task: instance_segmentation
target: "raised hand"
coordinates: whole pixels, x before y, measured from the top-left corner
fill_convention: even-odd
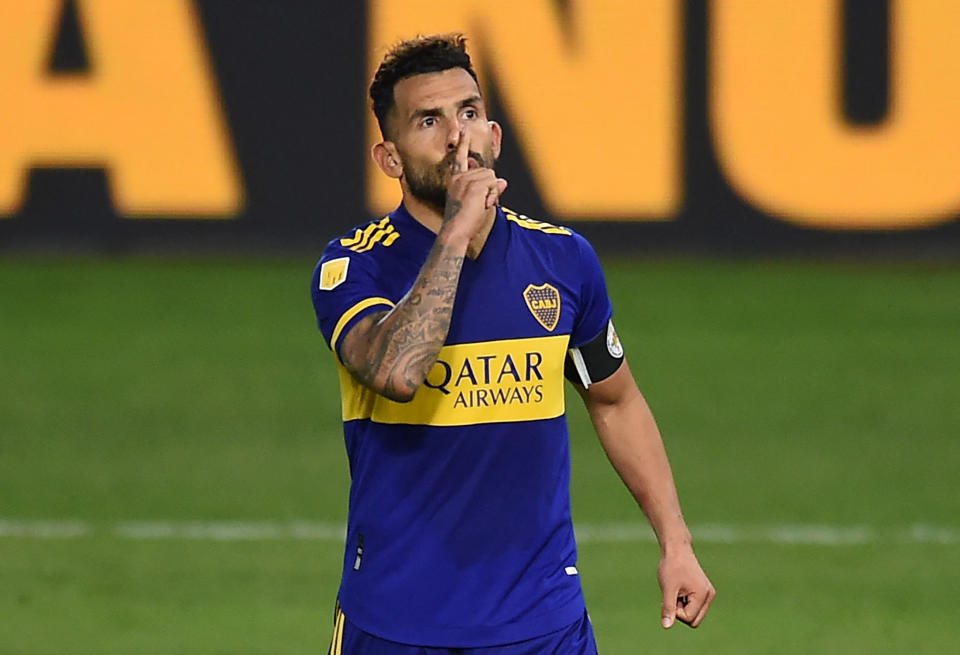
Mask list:
[[[492,169],[483,167],[474,159],[470,158],[470,136],[465,128],[461,128],[459,140],[452,165],[451,175],[447,190],[447,202],[444,214],[445,231],[454,233],[469,241],[487,225],[493,216],[488,213],[496,204],[500,195],[507,186],[506,180],[497,177]]]

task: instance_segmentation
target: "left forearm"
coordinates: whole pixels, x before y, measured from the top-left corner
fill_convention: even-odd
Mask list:
[[[662,624],[667,629],[678,619],[694,627],[700,624],[717,592],[698,563],[692,548],[691,536],[683,518],[671,469],[658,427],[646,402],[636,385],[625,360],[618,370],[609,377],[580,390],[604,450],[616,470],[650,521],[661,547],[661,557],[658,569],[658,579],[663,593]]]
[[[652,414],[642,394],[634,387],[633,391],[619,398],[617,402],[606,404],[596,403],[588,406],[591,418],[604,449],[613,466],[651,523],[663,552],[682,547],[690,547],[691,537],[683,518],[672,472],[660,434]]]

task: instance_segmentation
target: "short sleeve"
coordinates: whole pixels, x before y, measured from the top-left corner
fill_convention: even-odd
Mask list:
[[[319,328],[329,346],[339,358],[341,338],[362,318],[374,312],[388,310],[394,306],[394,302],[378,280],[382,280],[375,259],[339,247],[335,240],[328,246],[315,268],[312,279],[311,294]]]
[[[612,304],[609,298],[601,264],[594,249],[585,238],[575,232],[574,236],[577,245],[580,265],[581,286],[579,308],[570,338],[570,347],[578,347],[592,340],[605,328],[613,313]]]

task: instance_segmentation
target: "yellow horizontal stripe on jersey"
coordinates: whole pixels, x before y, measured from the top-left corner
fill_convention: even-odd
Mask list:
[[[398,403],[378,395],[355,380],[341,364],[340,368],[343,420],[370,419],[375,423],[441,426],[457,426],[514,421],[526,421],[554,418],[563,414],[565,408],[563,374],[564,360],[568,346],[568,335],[551,336],[450,345],[443,347],[427,379],[409,403]]]
[[[394,303],[387,298],[379,297],[371,297],[357,303],[343,313],[335,326],[330,342],[331,348],[336,354],[337,350],[337,344],[342,331],[349,321],[353,318],[360,312],[369,307],[380,304],[388,305],[390,308],[394,307]]]
[[[375,404],[379,399],[382,403],[390,401],[380,396],[354,378],[354,377],[338,359],[337,368],[341,393],[341,412],[344,421],[366,418],[370,418]]]

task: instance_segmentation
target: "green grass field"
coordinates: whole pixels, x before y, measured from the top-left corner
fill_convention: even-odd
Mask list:
[[[960,639],[960,265],[610,260],[607,269],[619,329],[634,371],[661,425],[701,560],[720,592],[712,613],[700,630],[660,629],[655,545],[637,528],[642,518],[604,458],[574,393],[570,395],[574,513],[583,530],[580,571],[603,654],[674,651],[717,653],[950,653]],[[130,522],[161,521],[176,525],[338,525],[345,520],[348,478],[339,422],[338,392],[329,354],[315,326],[307,290],[313,261],[191,261],[14,258],[0,261],[0,654],[326,653],[342,546],[335,536],[285,530],[235,540],[203,534],[133,538]],[[54,533],[44,535],[37,521],[49,521]]]

